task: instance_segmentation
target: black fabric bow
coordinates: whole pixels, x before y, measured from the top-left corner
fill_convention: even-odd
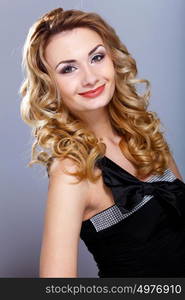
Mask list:
[[[166,181],[144,182],[139,180],[134,176],[129,173],[111,160],[104,156],[103,158],[98,161],[98,164],[101,169],[104,182],[107,186],[111,188],[115,202],[123,214],[125,214],[133,210],[143,199],[144,195],[152,195],[159,200],[161,205],[169,208],[169,211],[174,212],[179,217],[185,217],[185,183],[178,179],[176,179],[172,182]]]

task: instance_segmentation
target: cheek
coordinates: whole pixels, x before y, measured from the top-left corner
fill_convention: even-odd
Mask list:
[[[106,70],[105,74],[107,74],[107,76],[110,80],[114,81],[115,77],[115,71],[114,66],[112,60],[109,60],[107,64]]]
[[[115,71],[114,66],[111,60],[111,63],[109,67],[109,80],[111,83],[111,92],[112,96],[113,96],[115,88]]]
[[[70,78],[65,78],[61,79],[57,79],[57,84],[59,88],[61,95],[61,97],[70,98],[70,96],[72,96],[74,92],[75,88],[74,81],[69,79]]]

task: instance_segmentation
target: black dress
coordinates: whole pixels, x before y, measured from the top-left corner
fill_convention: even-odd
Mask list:
[[[105,156],[96,162],[101,169],[104,182],[111,190],[114,198],[115,204],[95,215],[89,219],[82,222],[80,236],[93,256],[97,264],[99,277],[185,277],[185,183],[175,177],[171,170],[167,169],[162,175],[154,175],[146,182],[141,181]]]

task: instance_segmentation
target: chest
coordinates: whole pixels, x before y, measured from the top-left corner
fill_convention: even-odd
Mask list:
[[[97,168],[95,171],[96,174],[100,174],[101,175],[99,179],[94,183],[89,182],[90,196],[88,206],[85,211],[83,220],[86,220],[90,218],[100,212],[101,212],[106,209],[115,204],[114,198],[111,189],[104,184],[102,175],[101,174],[101,170]],[[117,150],[112,149],[111,152],[107,153],[106,156],[119,166],[121,168],[122,168],[134,176],[136,175],[136,170],[132,163],[125,158],[122,153],[121,153]],[[147,181],[150,176],[149,176],[142,181]]]

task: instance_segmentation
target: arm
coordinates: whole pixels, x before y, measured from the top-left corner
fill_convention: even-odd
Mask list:
[[[169,167],[176,177],[182,181],[183,181],[183,179],[181,175],[174,159],[172,155],[170,155],[169,166]]]
[[[72,176],[64,174],[64,168],[70,171],[74,171],[75,166],[68,158],[62,161],[54,162],[50,170],[50,177],[47,202],[45,216],[45,220],[43,236],[40,259],[40,277],[77,277],[77,269],[78,247],[79,237],[84,211],[87,205],[88,193],[88,184],[86,180],[76,184],[71,184],[77,180]]]

